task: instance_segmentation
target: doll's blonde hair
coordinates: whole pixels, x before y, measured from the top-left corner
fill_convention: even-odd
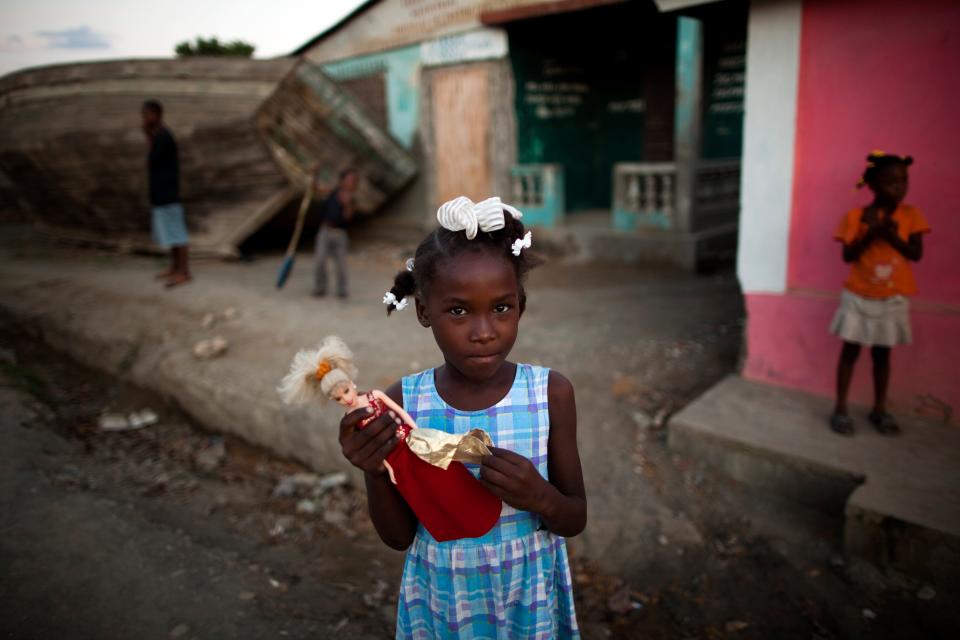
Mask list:
[[[347,345],[338,336],[326,336],[317,348],[301,350],[295,355],[289,371],[277,389],[285,404],[302,404],[314,401],[325,401],[336,388],[345,383],[349,384],[357,375],[353,354]]]

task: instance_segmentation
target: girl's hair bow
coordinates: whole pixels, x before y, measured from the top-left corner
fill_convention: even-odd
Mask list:
[[[442,227],[451,231],[465,231],[467,238],[472,240],[476,237],[477,231],[492,232],[504,228],[504,210],[508,211],[514,218],[518,219],[522,217],[522,213],[514,207],[501,202],[500,197],[492,197],[475,204],[468,198],[461,196],[442,204],[437,211],[437,219]]]

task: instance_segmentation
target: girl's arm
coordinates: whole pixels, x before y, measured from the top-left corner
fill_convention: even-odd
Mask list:
[[[357,422],[369,416],[368,408],[352,411],[341,420],[340,441],[344,455],[353,464],[364,471],[370,518],[383,542],[395,550],[406,550],[412,542],[418,525],[416,517],[390,480],[383,466],[384,459],[398,442],[395,433],[400,417],[393,411],[389,411],[362,430],[356,429]],[[387,395],[397,406],[403,400],[400,384],[396,383],[387,390]]]
[[[395,401],[382,391],[378,390],[373,390],[372,393],[382,401],[402,419],[404,423],[412,427],[416,427],[416,425],[412,418],[403,408],[399,403]]]
[[[877,237],[878,233],[878,226],[875,224],[870,224],[865,234],[860,238],[848,244],[843,244],[842,249],[842,256],[844,261],[848,263],[856,262],[867,248],[872,244]]]
[[[895,229],[885,231],[883,237],[892,247],[907,259],[915,262],[921,260],[923,253],[923,242],[921,233],[917,233],[911,234],[906,242],[901,239]]]
[[[515,508],[537,513],[550,532],[567,537],[578,535],[586,525],[587,505],[580,461],[576,440],[576,408],[572,384],[561,374],[551,371],[548,386],[550,429],[548,445],[548,467],[550,482],[543,478],[531,461],[513,452],[494,447],[492,455],[484,458],[481,470],[481,481],[493,493]]]

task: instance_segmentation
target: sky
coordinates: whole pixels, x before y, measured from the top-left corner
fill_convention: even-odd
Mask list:
[[[360,4],[363,0],[157,0],[150,2],[131,0],[0,0],[0,75],[28,67],[67,62],[137,57],[172,57],[177,43],[200,36],[215,36],[222,40],[241,39],[256,45],[255,58],[267,58],[289,53],[342,18]]]

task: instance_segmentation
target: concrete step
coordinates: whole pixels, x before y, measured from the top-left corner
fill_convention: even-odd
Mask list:
[[[946,584],[960,585],[960,428],[900,416],[902,434],[896,438],[878,435],[867,422],[864,411],[853,414],[858,430],[852,439],[833,434],[826,425],[832,407],[829,399],[748,381],[731,375],[675,416],[670,425],[669,445],[676,451],[703,460],[741,482],[813,506],[844,519],[844,552]]]

